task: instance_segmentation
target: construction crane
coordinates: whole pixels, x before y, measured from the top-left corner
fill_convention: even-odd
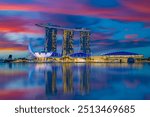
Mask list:
[[[90,30],[83,28],[65,28],[57,25],[45,24],[34,24],[37,26],[45,28],[53,28],[63,30],[68,30],[81,32],[82,31],[90,31]]]

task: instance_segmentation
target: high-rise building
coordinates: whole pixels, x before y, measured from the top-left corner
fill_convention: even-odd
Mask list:
[[[56,52],[57,50],[56,35],[57,37],[57,29],[55,28],[45,28],[46,32],[46,40],[44,50],[46,52]]]
[[[80,40],[81,50],[80,48],[81,52],[88,54],[90,54],[91,51],[90,46],[90,32],[88,31],[81,31],[80,34]]]
[[[74,53],[73,46],[73,40],[74,32],[71,30],[64,30],[63,41],[63,47],[62,52],[63,56],[70,55],[68,54],[73,54]]]

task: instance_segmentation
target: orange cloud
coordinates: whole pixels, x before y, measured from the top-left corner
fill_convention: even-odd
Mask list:
[[[26,51],[27,49],[27,47],[23,47],[22,46],[18,47],[0,47],[0,51],[7,51],[5,50],[10,51]]]
[[[36,25],[35,28],[31,28],[34,26],[34,22],[41,22],[37,20],[36,21],[34,20],[29,20],[17,17],[6,17],[1,19],[0,20],[0,32],[18,32],[29,33],[34,34],[32,33],[36,34],[40,34],[43,32],[39,29],[41,28],[36,28]],[[26,26],[30,26],[31,24],[31,27],[30,28]]]
[[[26,51],[28,49],[27,46],[15,43],[15,42],[10,41],[2,39],[1,40],[3,41],[0,41],[0,51],[17,51],[15,50],[20,51]]]

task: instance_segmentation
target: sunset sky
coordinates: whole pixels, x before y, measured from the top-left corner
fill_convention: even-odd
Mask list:
[[[43,45],[44,37],[44,29],[35,26],[36,23],[50,23],[66,27],[83,27],[91,29],[92,33],[91,38],[91,44],[92,54],[97,55],[104,53],[115,51],[122,51],[137,52],[146,56],[144,57],[150,57],[150,0],[0,0],[0,58],[8,57],[9,53],[16,57],[29,57],[28,49],[28,45],[29,41],[31,41]],[[58,46],[61,46],[62,37],[60,32],[58,36]],[[75,36],[75,43],[77,43],[78,37],[79,36]]]

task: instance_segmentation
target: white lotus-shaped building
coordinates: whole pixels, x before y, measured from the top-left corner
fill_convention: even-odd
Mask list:
[[[49,53],[43,52],[34,52],[32,48],[31,44],[29,44],[28,47],[29,50],[32,55],[37,58],[47,58],[52,56],[53,52],[47,52]]]
[[[53,52],[49,53],[43,53],[35,52],[34,55],[35,57],[40,58],[46,58],[51,57],[52,53]]]

